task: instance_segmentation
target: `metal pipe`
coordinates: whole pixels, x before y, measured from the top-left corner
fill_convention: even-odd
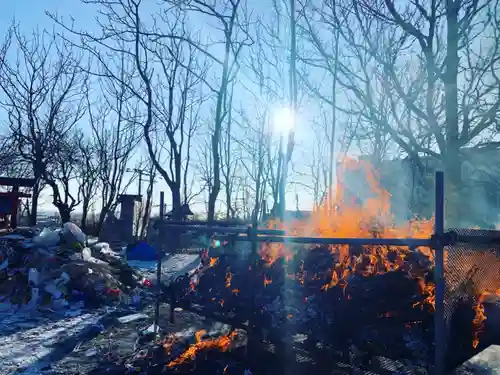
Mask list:
[[[488,235],[465,235],[457,234],[454,238],[454,243],[462,243],[470,245],[472,244],[477,245],[485,245],[498,246],[500,243],[500,238],[498,234]],[[474,250],[481,250],[481,247]],[[496,235],[497,237],[492,237]]]
[[[157,252],[157,256],[156,279],[157,277],[156,284],[156,292],[155,311],[154,328],[155,338],[158,334],[159,322],[160,303],[161,291],[161,276],[162,270],[161,268],[163,256],[163,252],[161,247],[158,247]],[[160,220],[163,221],[165,216],[164,209],[165,205],[164,204],[164,193],[162,190],[160,193]]]
[[[173,224],[169,221],[170,222],[162,224],[162,229],[167,230],[173,230],[181,232],[184,231],[196,231],[202,233],[215,233],[219,232],[226,233],[242,234],[246,234],[251,231],[250,227],[235,227],[213,226],[202,225],[182,224]],[[256,232],[257,235],[286,235],[287,231],[283,230],[267,229],[257,229]]]
[[[211,223],[203,220],[169,220],[167,225],[173,225],[194,226],[204,226],[213,225],[221,227],[233,227],[236,225],[234,221],[228,220],[217,220]]]
[[[435,332],[435,366],[434,371],[435,375],[441,375],[445,373],[445,361],[446,347],[444,311],[444,295],[445,291],[444,268],[444,248],[443,244],[444,234],[444,175],[442,171],[436,172],[435,191],[435,237],[437,240],[434,247],[435,253],[434,281],[436,286],[435,293],[435,312],[434,316]]]
[[[309,244],[339,245],[343,244],[348,245],[356,245],[361,246],[366,245],[395,246],[420,247],[432,247],[433,241],[430,239],[425,239],[403,238],[399,239],[395,238],[331,238],[309,237],[281,236],[257,236],[257,242],[269,242],[282,243],[286,242],[290,243]],[[246,235],[240,235],[236,236],[226,235],[216,235],[214,239],[223,240],[228,240],[233,239],[234,241],[251,242],[253,237]]]
[[[257,237],[257,242],[282,242],[301,243],[324,244],[330,244],[334,245],[339,244],[362,245],[403,246],[424,246],[429,247],[432,243],[431,239],[399,238],[335,238],[307,237],[287,236],[285,230],[265,229],[258,229],[253,232]],[[210,233],[224,233],[239,234],[240,236],[222,235],[214,236],[218,239],[226,239],[233,238],[237,241],[252,241],[252,229],[248,228],[207,226],[180,225],[167,223],[162,226],[165,230],[175,230],[192,231]]]

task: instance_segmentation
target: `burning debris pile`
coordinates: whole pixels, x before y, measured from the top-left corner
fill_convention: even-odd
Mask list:
[[[359,255],[351,255],[352,259],[349,264],[340,262],[336,253],[327,248],[316,248],[296,252],[291,259],[278,258],[271,263],[263,258],[249,264],[230,255],[224,255],[210,260],[209,265],[190,278],[179,283],[184,284],[177,293],[185,295],[181,299],[186,308],[188,303],[202,305],[205,312],[220,314],[229,319],[247,320],[273,338],[303,334],[307,335],[309,344],[314,347],[319,340],[324,345],[337,349],[344,347],[348,343],[352,343],[362,350],[377,355],[389,355],[411,358],[417,356],[424,363],[429,363],[432,338],[432,314],[434,307],[430,260],[423,254],[416,252],[400,252],[381,248],[371,249],[373,254],[361,250]],[[394,256],[394,262],[384,264],[382,256]],[[263,256],[267,246],[260,249]],[[398,261],[398,269],[391,269]]]
[[[66,307],[72,302],[79,302],[87,307],[94,307],[103,303],[119,303],[131,295],[133,290],[139,283],[140,277],[129,267],[104,243],[89,243],[81,230],[73,223],[66,223],[62,229],[53,231],[46,228],[40,233],[28,228],[19,228],[12,232],[0,235],[0,301],[3,309],[29,307],[34,309],[45,308],[60,310]]]
[[[260,246],[258,259],[242,256],[233,248],[222,251],[213,248],[204,261],[205,266],[176,284],[175,296],[184,308],[192,307],[237,323],[247,322],[254,331],[262,332],[265,339],[276,342],[291,340],[300,335],[304,346],[312,351],[319,347],[331,349],[329,353],[342,352],[344,358],[352,358],[353,347],[368,362],[379,356],[402,359],[427,368],[432,362],[435,300],[433,275],[434,265],[433,253],[427,248],[408,248],[396,246],[300,245],[263,242]],[[447,303],[453,300],[453,306],[448,306],[449,349],[452,354],[448,364],[454,366],[476,353],[480,348],[494,343],[500,332],[492,326],[500,326],[496,317],[500,299],[498,269],[485,266],[498,261],[498,251],[479,252],[473,247],[464,252],[448,248],[445,252]],[[360,200],[350,194],[348,187],[343,184],[341,171],[334,201],[316,209],[308,222],[270,223],[272,229],[285,229],[288,234],[295,236],[332,238],[430,238],[433,232],[433,220],[413,220],[403,225],[396,225],[390,211],[390,195],[379,185],[377,176],[368,163],[346,159],[344,168],[362,170],[373,196]],[[461,258],[451,262],[452,253],[467,257],[466,263]]]
[[[363,246],[357,247],[344,245],[310,246],[261,243],[259,259],[245,260],[229,249],[221,254],[207,254],[204,267],[176,284],[176,297],[184,308],[194,304],[203,306],[203,311],[241,322],[247,321],[271,340],[278,340],[300,334],[307,336],[303,344],[310,348],[327,347],[337,352],[353,346],[370,357],[382,355],[394,358],[407,358],[426,367],[432,360],[433,340],[434,285],[432,276],[433,256],[431,250],[388,246]],[[389,195],[378,185],[376,176],[367,165],[349,162],[348,168],[363,168],[375,198],[369,198],[362,203],[349,203],[348,195],[341,183],[337,188],[337,196],[335,210],[318,208],[308,223],[296,222],[286,228],[288,233],[299,236],[350,238],[356,237],[401,238],[427,238],[432,234],[433,221],[415,221],[400,227],[394,225],[390,212]],[[272,226],[284,229],[281,224],[272,223]]]
[[[245,368],[242,362],[234,359],[228,353],[234,354],[238,352],[241,357],[244,346],[245,336],[243,331],[233,330],[224,334],[210,335],[206,330],[199,330],[193,334],[169,334],[160,339],[147,345],[143,345],[135,351],[133,355],[122,358],[103,358],[99,366],[88,375],[96,375],[113,373],[117,375],[122,374],[139,373],[151,375],[156,374],[181,374],[188,373],[193,375],[200,374],[236,374],[243,375],[250,374]]]

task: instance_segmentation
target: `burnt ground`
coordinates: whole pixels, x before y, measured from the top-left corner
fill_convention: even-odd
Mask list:
[[[154,307],[151,305],[137,312],[146,314],[148,318],[140,319],[125,323],[121,323],[117,320],[106,329],[91,340],[78,343],[72,352],[64,358],[54,363],[44,374],[48,375],[89,374],[102,368],[103,370],[109,365],[117,361],[131,356],[140,348],[146,346],[151,342],[146,335],[140,334],[154,323]],[[167,333],[175,333],[184,332],[188,335],[193,335],[197,331],[202,329],[228,331],[228,326],[210,324],[198,315],[184,311],[176,312],[176,324],[172,325],[168,322],[169,312],[169,305],[162,304],[160,311],[160,329]]]
[[[247,339],[244,332],[239,332],[237,344],[230,353],[217,350],[200,352],[195,359],[175,368],[168,368],[164,366],[169,360],[158,360],[156,366],[149,366],[144,362],[130,360],[143,351],[152,350],[152,338],[140,334],[153,323],[154,307],[148,306],[141,311],[150,317],[127,323],[121,323],[116,320],[93,339],[76,343],[72,352],[43,370],[43,375],[67,375],[71,374],[92,375],[117,374],[152,374],[229,375],[233,374],[248,375],[268,375],[285,374],[289,375],[332,374],[409,374],[427,374],[426,370],[416,367],[409,368],[407,363],[394,361],[381,357],[372,358],[368,364],[363,362],[355,352],[350,353],[350,359],[346,360],[345,353],[332,353],[326,355],[320,351],[313,356],[309,353],[300,349],[300,344],[293,349],[293,344],[286,345],[286,351],[281,353],[275,345],[263,343],[257,346],[245,345]],[[204,329],[213,337],[228,333],[232,330],[229,326],[187,311],[177,311],[175,325],[168,323],[169,307],[165,303],[160,310],[160,329],[166,333],[182,334],[188,338],[188,342],[193,343],[194,332]],[[190,345],[185,344],[173,354],[174,359]],[[123,366],[123,362],[129,362],[128,369]],[[299,337],[296,342],[301,342]]]

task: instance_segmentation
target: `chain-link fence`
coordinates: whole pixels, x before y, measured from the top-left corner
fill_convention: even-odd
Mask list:
[[[445,257],[445,288],[444,315],[447,331],[447,339],[448,367],[455,367],[482,349],[494,342],[494,336],[499,333],[495,323],[500,317],[498,299],[500,287],[500,231],[467,229],[454,229],[449,232],[454,234],[452,244],[446,248]]]

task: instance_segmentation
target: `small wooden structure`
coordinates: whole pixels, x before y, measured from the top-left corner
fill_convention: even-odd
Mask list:
[[[35,179],[0,177],[0,186],[12,187],[12,191],[0,192],[0,228],[11,228],[13,229],[17,227],[17,218],[20,198],[31,198],[30,194],[19,192],[19,187],[24,187],[33,188],[35,184]]]

